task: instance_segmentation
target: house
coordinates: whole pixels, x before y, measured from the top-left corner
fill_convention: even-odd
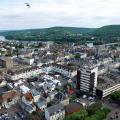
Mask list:
[[[35,111],[36,111],[36,107],[34,105],[30,104],[26,104],[23,102],[21,102],[20,105],[22,108],[23,109],[28,113],[30,114]]]
[[[52,106],[46,109],[45,110],[45,116],[46,120],[63,120],[63,119],[65,116],[65,110],[63,104],[59,103],[59,104]]]
[[[13,60],[9,57],[0,57],[0,65],[1,67],[9,69],[13,67]]]
[[[43,111],[46,109],[47,105],[45,100],[41,99],[39,99],[38,102],[37,102],[34,104],[38,107],[37,108]]]
[[[29,93],[31,92],[27,93],[24,95],[23,96],[21,100],[20,105],[22,108],[23,109],[27,112],[30,113],[34,112],[35,110],[36,112],[36,107],[33,103],[33,97],[31,93]]]
[[[38,102],[40,98],[40,94],[37,90],[33,89],[32,88],[31,93],[33,97],[34,102]]]
[[[8,83],[6,81],[1,78],[1,75],[0,78],[0,87],[4,86]]]
[[[41,70],[37,67],[25,67],[27,68],[22,68],[15,70],[12,69],[8,71],[6,75],[6,79],[11,80],[13,81],[18,80],[22,78],[30,78],[31,76],[35,76],[41,73]]]
[[[26,104],[33,104],[33,97],[31,93],[29,93],[31,92],[27,93],[21,97],[23,98],[20,100]]]
[[[66,115],[68,115],[72,114],[76,112],[79,112],[82,107],[82,104],[75,102],[73,102],[71,103],[65,107],[65,111]]]
[[[30,90],[27,86],[23,85],[21,86],[20,87],[20,91],[24,94],[28,93]]]
[[[43,72],[53,72],[58,73],[64,76],[69,78],[73,77],[77,75],[77,70],[73,68],[71,68],[67,66],[67,67],[63,65],[54,63],[52,64],[51,64],[42,68]]]
[[[12,105],[18,102],[20,99],[21,94],[16,91],[17,90],[12,90],[10,89],[6,86],[2,87],[0,87],[0,108],[3,107],[8,108]]]
[[[74,69],[69,69],[71,68],[58,64],[54,64],[53,62],[52,67],[52,71],[55,72],[62,74],[62,75],[70,78],[75,76],[76,74],[77,76],[77,71]]]
[[[55,98],[54,96],[55,101],[61,102],[64,106],[67,106],[69,103],[69,96],[68,98],[67,94],[61,92],[57,92],[59,93],[55,94]]]
[[[21,57],[31,57],[33,54],[34,53],[33,50],[29,49],[21,49],[20,51],[19,49],[18,56]]]
[[[34,62],[34,58],[30,57],[18,57],[20,58],[16,60],[19,62],[24,63],[30,65],[32,65]]]
[[[52,83],[44,82],[43,84],[45,85],[42,86],[45,92],[48,93],[46,92],[51,92],[55,90],[56,86]]]

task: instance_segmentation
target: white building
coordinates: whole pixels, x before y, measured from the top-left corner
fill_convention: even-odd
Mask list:
[[[87,53],[80,53],[80,58],[83,59],[87,57]]]
[[[46,109],[45,110],[45,116],[46,120],[63,120],[65,116],[65,111],[64,107],[61,103],[50,107]]]
[[[95,95],[97,85],[97,81],[98,67],[94,67],[92,68],[84,68],[78,71],[77,74],[77,88],[81,90],[80,91],[86,92],[91,94]]]
[[[77,76],[77,70],[73,69],[71,69],[62,65],[58,64],[51,64],[53,65],[42,68],[43,73],[44,72],[48,72],[46,73],[51,72],[56,72],[63,75],[63,76],[68,77],[70,78],[75,76],[76,74]]]
[[[24,78],[29,78],[29,77],[37,75],[41,73],[41,69],[40,69],[36,67],[37,68],[29,67],[31,68],[20,69],[22,70],[17,70],[13,72],[12,70],[6,75],[6,79],[11,80],[13,81],[18,80],[22,78],[26,79]]]
[[[47,104],[46,104],[45,100],[39,99],[39,101],[34,104],[39,108],[39,109],[43,111],[47,108]]]
[[[21,59],[22,61],[23,62],[29,65],[32,65],[34,62],[34,58],[25,57]]]
[[[40,98],[40,94],[37,90],[33,89],[32,88],[31,92],[33,99],[34,102],[38,102]]]
[[[20,89],[23,94],[25,94],[29,92],[31,90],[29,88],[24,85],[23,85],[19,87],[21,88]]]
[[[75,70],[69,69],[69,68],[59,64],[52,64],[52,71],[57,72],[65,76],[70,78],[75,76],[76,74],[77,76],[77,71]]]
[[[89,46],[90,48],[94,47],[93,43],[88,43],[86,44],[88,48]]]

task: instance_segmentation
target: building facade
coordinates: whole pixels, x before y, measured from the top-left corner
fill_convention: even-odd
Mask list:
[[[96,90],[96,95],[99,96],[97,97],[101,99],[105,97],[106,97],[116,91],[120,90],[120,84],[116,84],[112,86],[110,86],[107,88],[108,87],[100,89],[98,87]]]
[[[2,56],[0,59],[0,66],[4,68],[7,68],[8,69],[13,67],[13,60],[11,58],[5,57],[3,58]]]
[[[65,111],[64,107],[61,103],[50,107],[46,109],[45,110],[45,116],[46,120],[63,120],[65,116]]]
[[[65,76],[70,78],[75,76],[77,73],[77,71],[72,69],[70,69],[67,67],[63,66],[59,64],[52,64],[52,71],[57,72]]]
[[[38,67],[34,68],[30,67],[32,68],[27,68],[22,70],[18,70],[13,72],[11,70],[8,74],[7,72],[6,79],[11,80],[13,81],[18,80],[22,78],[25,79],[23,78],[28,78],[32,76],[35,76],[41,73],[41,69],[37,68]]]
[[[77,71],[77,84],[76,85],[77,89],[79,89],[81,91],[92,94],[93,95],[95,95],[97,84],[97,80],[98,68],[96,67],[92,68],[85,68]]]

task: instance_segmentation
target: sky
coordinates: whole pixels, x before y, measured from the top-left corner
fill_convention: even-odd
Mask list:
[[[120,0],[0,0],[0,30],[4,30],[23,29],[40,28],[44,28],[58,26],[78,27],[88,27],[90,28],[95,27],[93,28],[100,27],[106,25],[116,24],[120,24]],[[24,4],[28,3],[32,6],[29,8]]]

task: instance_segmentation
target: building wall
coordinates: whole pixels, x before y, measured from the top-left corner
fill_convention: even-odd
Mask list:
[[[46,120],[50,120],[50,116],[46,108],[45,112],[45,116]]]
[[[1,66],[5,68],[12,68],[13,66],[13,60],[11,59],[4,60],[0,59],[0,66]]]
[[[53,71],[57,72],[65,76],[70,78],[73,77],[77,74],[77,71],[75,70],[73,71],[65,69],[61,67],[55,66],[52,67],[52,71]]]
[[[23,78],[27,78],[31,77],[34,73],[36,74],[40,74],[41,72],[41,70],[39,69],[38,69],[31,71],[27,72],[27,71],[20,74],[16,74],[12,75],[8,74],[6,76],[7,79],[15,81],[16,80]]]
[[[34,102],[38,102],[38,101],[40,97],[40,95],[36,95],[38,96],[33,96]]]
[[[97,67],[91,70],[89,69],[83,69],[77,72],[77,86],[76,87],[82,91],[90,93],[94,95],[95,95],[97,84],[97,76],[98,68]]]
[[[120,84],[117,84],[113,86],[103,90],[98,89],[96,90],[96,94],[99,98],[103,98],[107,96],[116,91],[120,90]]]
[[[48,111],[46,109],[45,112],[45,116],[47,120],[63,120],[65,116],[65,110],[61,111],[58,113],[56,113],[51,116],[50,116]]]
[[[61,101],[61,103],[65,106],[67,106],[69,103],[69,98],[65,98],[67,99]]]

